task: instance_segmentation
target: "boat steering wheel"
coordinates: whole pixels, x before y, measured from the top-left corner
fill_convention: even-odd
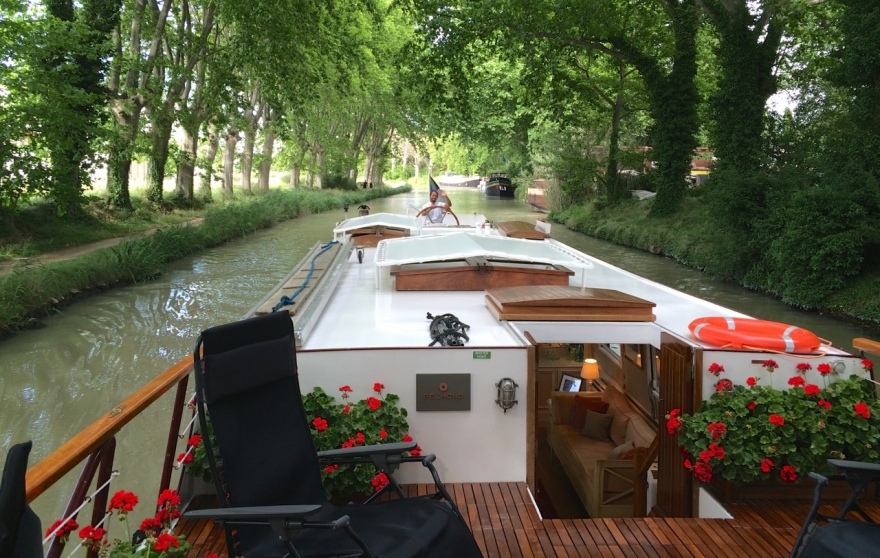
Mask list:
[[[443,217],[442,221],[447,213],[452,215],[456,222],[456,226],[461,226],[458,218],[452,210],[445,207],[431,206],[422,209],[417,213],[415,217],[417,218],[422,216],[426,216],[429,211],[436,209],[440,209],[443,213]]]

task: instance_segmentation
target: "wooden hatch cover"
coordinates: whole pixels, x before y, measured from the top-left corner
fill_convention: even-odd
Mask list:
[[[570,321],[654,321],[653,307],[657,304],[617,291],[607,289],[544,285],[542,286],[522,286],[492,289],[488,290],[485,298],[487,307],[499,320]]]
[[[377,225],[370,227],[366,227],[350,231],[350,237],[356,246],[372,247],[376,247],[381,240],[397,238],[408,236],[408,231],[394,227],[389,227],[382,225]]]
[[[542,240],[550,236],[546,233],[538,230],[534,226],[522,221],[507,221],[497,223],[496,227],[500,234],[507,237],[514,238],[538,240]]]

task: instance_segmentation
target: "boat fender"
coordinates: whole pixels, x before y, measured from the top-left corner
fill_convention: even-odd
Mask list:
[[[448,313],[434,317],[430,312],[427,315],[427,319],[432,320],[428,330],[433,341],[428,346],[432,346],[439,342],[443,346],[462,346],[470,339],[465,332],[470,326],[461,322],[455,315]]]

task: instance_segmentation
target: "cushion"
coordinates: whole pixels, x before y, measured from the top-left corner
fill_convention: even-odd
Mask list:
[[[589,438],[601,441],[610,441],[609,429],[614,416],[587,410],[585,415],[584,426],[582,430],[582,435]]]
[[[635,447],[631,441],[628,441],[614,448],[608,456],[608,460],[622,459],[621,455],[626,452],[634,451]]]
[[[587,410],[593,411],[599,413],[605,414],[608,409],[608,404],[597,397],[576,396],[571,410],[569,424],[580,432],[583,429],[585,417]]]
[[[620,412],[617,412],[612,415],[613,419],[609,431],[610,437],[612,442],[617,445],[621,445],[627,441],[626,435],[627,433],[627,428],[630,422],[630,417]]]

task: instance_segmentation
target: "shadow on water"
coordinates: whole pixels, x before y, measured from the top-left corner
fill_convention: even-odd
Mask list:
[[[35,442],[31,463],[37,462],[166,368],[189,354],[200,330],[240,318],[286,275],[316,242],[330,240],[333,225],[345,216],[341,208],[337,211],[300,218],[172,264],[159,279],[100,294],[65,309],[63,313],[46,318],[45,329],[23,332],[0,344],[0,450],[3,456],[10,444],[30,439]],[[854,325],[790,308],[776,301],[711,278],[661,257],[600,241],[565,229],[556,223],[552,228],[554,238],[620,267],[691,294],[756,317],[801,325],[849,350],[852,337],[867,336],[868,332]],[[172,395],[167,395],[127,427],[118,441],[116,467],[121,473],[111,490],[133,490],[148,504],[157,492],[159,466],[164,456],[156,448],[164,447]],[[456,214],[483,213],[490,221],[517,220],[533,221],[543,216],[516,200],[485,200],[477,190],[449,190]],[[62,511],[75,478],[71,475],[38,499],[34,506],[45,524],[50,524]],[[413,192],[388,199],[370,201],[372,212],[412,213],[426,201],[427,192]]]

